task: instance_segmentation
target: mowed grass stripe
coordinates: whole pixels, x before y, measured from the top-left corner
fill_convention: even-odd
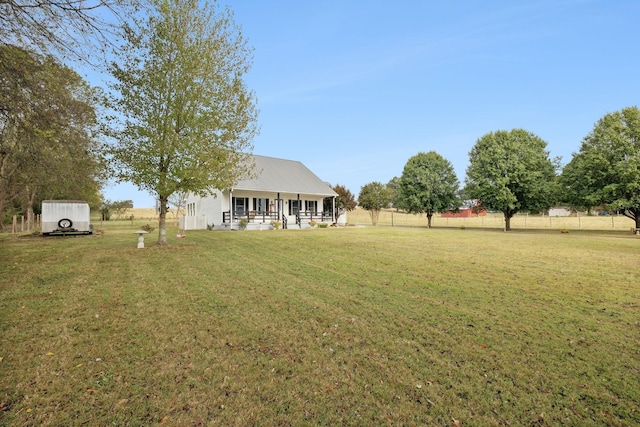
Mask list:
[[[137,250],[131,231],[115,224],[101,237],[43,240],[1,240],[3,283],[0,289],[1,345],[0,422],[10,425],[148,424],[153,423],[224,425],[452,425],[454,417],[465,425],[520,424],[628,425],[640,422],[638,272],[639,240],[622,235],[510,233],[488,231],[381,228],[253,232],[190,232],[186,239],[172,241],[170,247]]]

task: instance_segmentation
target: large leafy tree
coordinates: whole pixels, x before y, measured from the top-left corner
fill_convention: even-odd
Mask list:
[[[369,211],[373,226],[377,226],[379,215],[381,210],[388,207],[392,198],[392,194],[385,185],[379,182],[371,182],[361,187],[360,193],[358,199],[358,204],[363,208]]]
[[[514,129],[510,131],[497,131],[486,134],[477,141],[469,154],[470,163],[467,169],[465,196],[480,200],[483,207],[500,211],[504,214],[506,231],[510,230],[510,219],[520,211],[537,212],[548,209],[553,202],[556,161],[552,161],[546,148],[547,143],[533,133],[520,129]]]
[[[101,166],[94,137],[96,126],[93,89],[86,84],[79,75],[50,56],[40,55],[12,45],[0,45],[0,213],[4,212],[6,205],[19,206],[21,211],[29,217],[36,205],[45,198],[59,198],[82,199],[96,203],[101,182]]]
[[[432,214],[458,208],[458,198],[459,182],[451,163],[436,152],[431,151],[427,153],[422,152],[410,158],[405,165],[398,187],[399,206],[410,213],[426,213],[429,228],[431,228]]]
[[[579,152],[574,154],[572,160],[563,169],[561,183],[567,198],[579,207],[592,207],[598,205],[606,205],[609,209],[621,211],[635,222],[635,228],[640,228],[640,110],[634,106],[604,116],[595,125],[593,130],[583,139]]]
[[[115,105],[123,120],[111,151],[115,175],[118,180],[132,182],[140,189],[154,193],[159,201],[159,244],[166,244],[166,216],[169,198],[176,192],[193,192],[204,195],[218,189],[229,188],[250,169],[248,153],[252,148],[252,140],[257,130],[255,97],[246,87],[243,77],[250,67],[251,50],[228,9],[220,9],[209,3],[196,0],[153,0],[147,21],[139,23],[137,30],[126,29],[127,48],[119,52],[119,62],[114,62],[111,71],[116,80],[114,87],[119,95]]]

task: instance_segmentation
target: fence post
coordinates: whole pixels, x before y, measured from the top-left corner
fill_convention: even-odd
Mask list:
[[[21,216],[21,232],[24,232],[24,227],[25,223],[24,216],[25,215]]]
[[[13,215],[12,228],[12,233],[16,233],[17,231],[17,216],[15,215]]]

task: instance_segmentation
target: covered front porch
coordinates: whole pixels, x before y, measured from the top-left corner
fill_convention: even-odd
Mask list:
[[[335,198],[331,197],[331,202],[328,207],[323,197],[318,195],[302,194],[253,192],[242,190],[238,191],[229,191],[227,203],[222,203],[229,209],[222,212],[222,227],[236,229],[243,223],[250,229],[278,228],[287,229],[292,227],[303,228],[309,228],[315,223],[327,223],[331,224],[335,222]]]

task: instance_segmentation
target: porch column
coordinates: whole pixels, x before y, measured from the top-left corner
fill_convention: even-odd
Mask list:
[[[277,199],[276,203],[277,209],[277,217],[276,221],[280,221],[281,219],[281,206],[282,202],[279,191],[277,194]]]
[[[334,195],[332,198],[332,223],[336,223],[337,225],[337,218],[338,220],[336,213],[335,201],[336,197]]]
[[[230,223],[232,226],[233,222],[233,214],[234,216],[233,207],[233,202],[232,191],[234,190],[230,190],[229,193],[229,197],[230,215]]]

